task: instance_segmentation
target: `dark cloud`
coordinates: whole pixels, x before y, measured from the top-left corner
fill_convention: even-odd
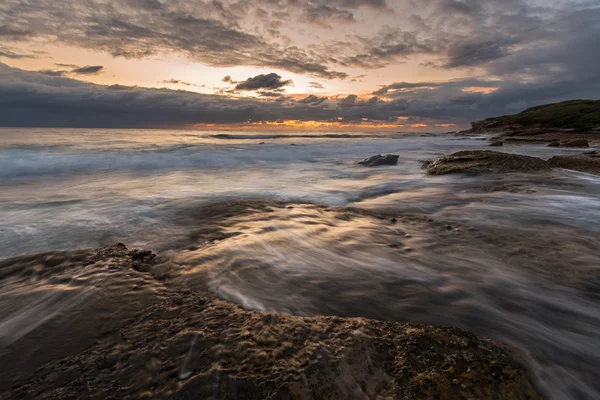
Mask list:
[[[280,98],[284,96],[284,94],[280,92],[268,91],[260,91],[258,92],[259,96],[269,98]]]
[[[364,99],[351,95],[330,99],[313,95],[297,100],[269,90],[257,91],[270,101],[254,98],[236,98],[165,89],[153,89],[118,85],[102,86],[67,78],[20,70],[0,64],[0,120],[4,126],[126,127],[184,127],[191,124],[234,124],[255,121],[297,120],[304,121],[331,122],[341,118],[344,123],[359,123],[364,118],[374,122],[398,123],[398,117],[430,124],[441,123],[454,123],[466,127],[470,120],[519,111],[530,106],[573,98],[595,98],[600,91],[600,80],[582,82],[570,80],[537,82],[524,84],[514,80],[489,82],[475,79],[458,80],[447,82],[427,82],[410,84],[408,91],[399,89],[406,88],[407,84],[390,84],[384,98],[376,96]],[[471,88],[490,88],[493,84],[497,91],[490,93],[463,90]],[[337,106],[329,106],[334,101]]]
[[[448,61],[445,65],[446,68],[468,67],[480,65],[488,62],[502,58],[509,54],[510,46],[514,44],[512,41],[499,39],[495,41],[490,41],[467,43],[461,44],[451,49],[448,56]]]
[[[362,118],[386,120],[391,117],[383,104],[358,106],[347,109],[314,106],[326,102],[325,98],[313,98],[297,102],[285,96],[276,97],[276,101],[267,101],[254,98],[236,98],[165,89],[151,89],[118,85],[102,86],[63,77],[48,76],[39,73],[20,70],[0,64],[0,120],[4,126],[121,127],[184,127],[191,124],[231,124],[244,123],[250,120],[269,122],[281,120],[318,121],[337,121],[338,117],[350,121],[358,121]],[[272,91],[259,91],[264,94]]]
[[[392,62],[396,62],[401,59],[414,55],[432,54],[438,51],[439,45],[434,41],[430,39],[420,37],[418,33],[405,31],[399,28],[394,28],[386,27],[373,37],[356,37],[354,41],[338,43],[340,50],[333,49],[329,45],[326,51],[333,54],[340,53],[336,58],[337,62],[341,65],[348,67],[368,69],[382,68]]]
[[[311,88],[318,89],[325,89],[324,85],[320,84],[322,83],[312,81],[314,82],[309,82],[308,86]]]
[[[68,70],[60,70],[46,69],[40,70],[37,72],[50,76],[65,76],[70,74],[83,75],[94,75],[98,73],[103,70],[104,66],[89,66],[81,67],[71,64],[67,64],[57,63],[54,65],[65,68],[71,68]]]
[[[65,0],[3,0],[0,10],[0,36],[3,42],[37,39],[106,52],[118,57],[141,58],[161,53],[177,52],[193,60],[217,67],[250,66],[279,69],[326,79],[344,79],[349,76],[347,69],[371,69],[388,67],[414,57],[428,58],[427,67],[448,69],[465,68],[482,70],[489,74],[502,73],[527,75],[529,79],[534,73],[546,74],[557,68],[578,69],[573,62],[560,58],[559,54],[588,58],[590,52],[577,44],[585,42],[591,44],[599,40],[598,22],[600,10],[593,1],[557,0],[546,2],[535,0],[407,0],[391,2],[380,0],[191,0],[186,2],[151,0],[88,0],[82,3]],[[325,34],[314,44],[315,25],[340,27],[354,21],[372,23],[370,27],[343,35],[344,29],[336,29],[333,41]],[[393,14],[398,22],[378,24],[377,16]],[[294,33],[302,31],[310,40],[294,42]],[[4,57],[18,57],[18,53],[0,49]],[[540,64],[535,61],[539,56],[551,59]]]
[[[326,5],[320,5],[308,8],[304,12],[304,18],[310,23],[320,25],[326,27],[331,28],[331,23],[348,22],[355,22],[354,15],[351,11],[340,9]]]
[[[8,48],[0,46],[0,57],[3,57],[11,59],[28,59],[37,58],[37,56],[35,55],[24,53],[16,52]]]
[[[279,68],[299,73],[330,79],[347,77],[345,73],[331,69],[327,57],[302,48],[269,41],[254,29],[244,29],[237,21],[247,16],[256,5],[244,0],[232,3],[213,0],[193,0],[189,2],[173,2],[118,0],[109,1],[93,0],[81,3],[64,0],[4,0],[0,12],[0,20],[18,21],[19,28],[0,26],[0,35],[6,40],[22,40],[26,38],[39,38],[74,46],[106,52],[114,56],[129,58],[144,58],[160,53],[179,52],[190,58],[212,66],[225,67],[244,65]],[[292,1],[260,0],[266,6],[273,8],[286,5],[300,9],[309,9],[323,4],[312,1],[296,0]],[[361,2],[341,2],[335,2],[351,7],[359,7]]]
[[[71,64],[59,63],[55,63],[54,65],[61,68],[66,68],[70,70],[76,69],[81,67],[79,65]]]
[[[68,72],[68,71],[61,70],[57,70],[43,69],[44,70],[39,70],[38,72],[45,75],[59,77],[64,76],[69,73]]]
[[[292,80],[282,80],[281,76],[275,73],[270,73],[268,74],[261,74],[254,77],[251,77],[244,81],[238,83],[235,87],[236,90],[245,91],[249,91],[261,89],[278,89],[283,87],[288,86],[293,84]]]
[[[356,101],[358,97],[358,96],[352,94],[345,97],[339,98],[338,101],[338,106],[343,107],[352,107],[356,105]]]
[[[160,83],[171,84],[181,85],[188,86],[193,86],[194,84],[184,81],[176,79],[171,79],[167,80],[164,80]]]
[[[320,105],[327,101],[329,99],[326,97],[321,97],[313,95],[310,95],[300,100],[298,100],[298,103],[302,104],[306,104],[314,106]]]
[[[3,38],[5,40],[24,40],[30,37],[32,34],[30,31],[16,27],[12,27],[7,25],[0,25],[0,38]]]
[[[82,75],[94,75],[100,73],[104,68],[103,66],[97,65],[95,66],[86,66],[78,68],[72,69],[71,73]]]

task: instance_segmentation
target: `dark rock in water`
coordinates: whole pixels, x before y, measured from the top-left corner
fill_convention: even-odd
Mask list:
[[[561,142],[561,147],[578,148],[587,148],[589,147],[589,143],[587,140],[583,139],[578,139],[580,140],[575,140],[562,143]]]
[[[258,144],[262,145],[267,144],[265,142],[261,142]]]
[[[577,155],[575,156],[556,156],[550,159],[547,163],[552,167],[568,169],[583,172],[600,175],[600,158],[592,156]]]
[[[489,144],[490,147],[501,147],[503,146],[503,142],[501,141],[494,141]]]
[[[390,222],[393,224],[396,224],[397,223],[397,219],[396,218],[392,218]]]
[[[534,157],[492,151],[475,150],[473,151],[463,151],[425,162],[425,167],[428,173],[434,175],[438,175],[456,173],[485,173],[518,172],[533,172],[550,170],[549,166],[544,160]]]
[[[359,164],[371,167],[385,165],[397,165],[399,157],[399,155],[384,155],[386,156],[379,155],[374,156],[362,161],[357,164]]]
[[[548,147],[560,147],[560,142],[558,141],[554,141],[550,142],[547,146]]]

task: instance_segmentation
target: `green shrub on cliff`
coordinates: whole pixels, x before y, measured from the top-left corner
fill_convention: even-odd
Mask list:
[[[509,128],[513,127],[524,128],[538,127],[543,128],[560,128],[587,129],[600,127],[600,100],[571,100],[558,103],[537,106],[528,109],[518,114],[489,118],[472,124],[474,130],[479,130],[489,128]]]

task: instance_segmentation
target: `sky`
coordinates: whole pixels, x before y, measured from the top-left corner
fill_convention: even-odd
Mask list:
[[[467,128],[471,121],[491,116],[515,113],[531,106],[568,99],[600,97],[600,0],[1,0],[0,5],[0,126],[160,128],[268,130],[328,130],[453,131]]]

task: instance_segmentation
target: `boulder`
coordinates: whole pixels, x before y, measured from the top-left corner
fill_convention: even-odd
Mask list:
[[[364,165],[370,167],[380,166],[385,165],[397,165],[399,157],[399,155],[384,155],[386,156],[379,155],[371,157],[360,162],[357,164]]]
[[[560,147],[560,142],[558,141],[554,141],[550,142],[547,146],[548,147]]]
[[[428,173],[434,175],[438,175],[456,173],[493,173],[516,172],[536,172],[549,170],[550,168],[547,162],[539,158],[521,155],[504,153],[493,151],[473,150],[475,151],[462,151],[432,160],[426,162],[425,167]]]
[[[549,165],[556,168],[561,168],[579,171],[594,174],[600,175],[600,158],[592,156],[578,155],[574,156],[556,156],[550,159],[548,162]]]
[[[587,140],[583,139],[578,139],[580,140],[574,140],[561,143],[561,147],[576,148],[587,148],[589,147],[589,143]]]

